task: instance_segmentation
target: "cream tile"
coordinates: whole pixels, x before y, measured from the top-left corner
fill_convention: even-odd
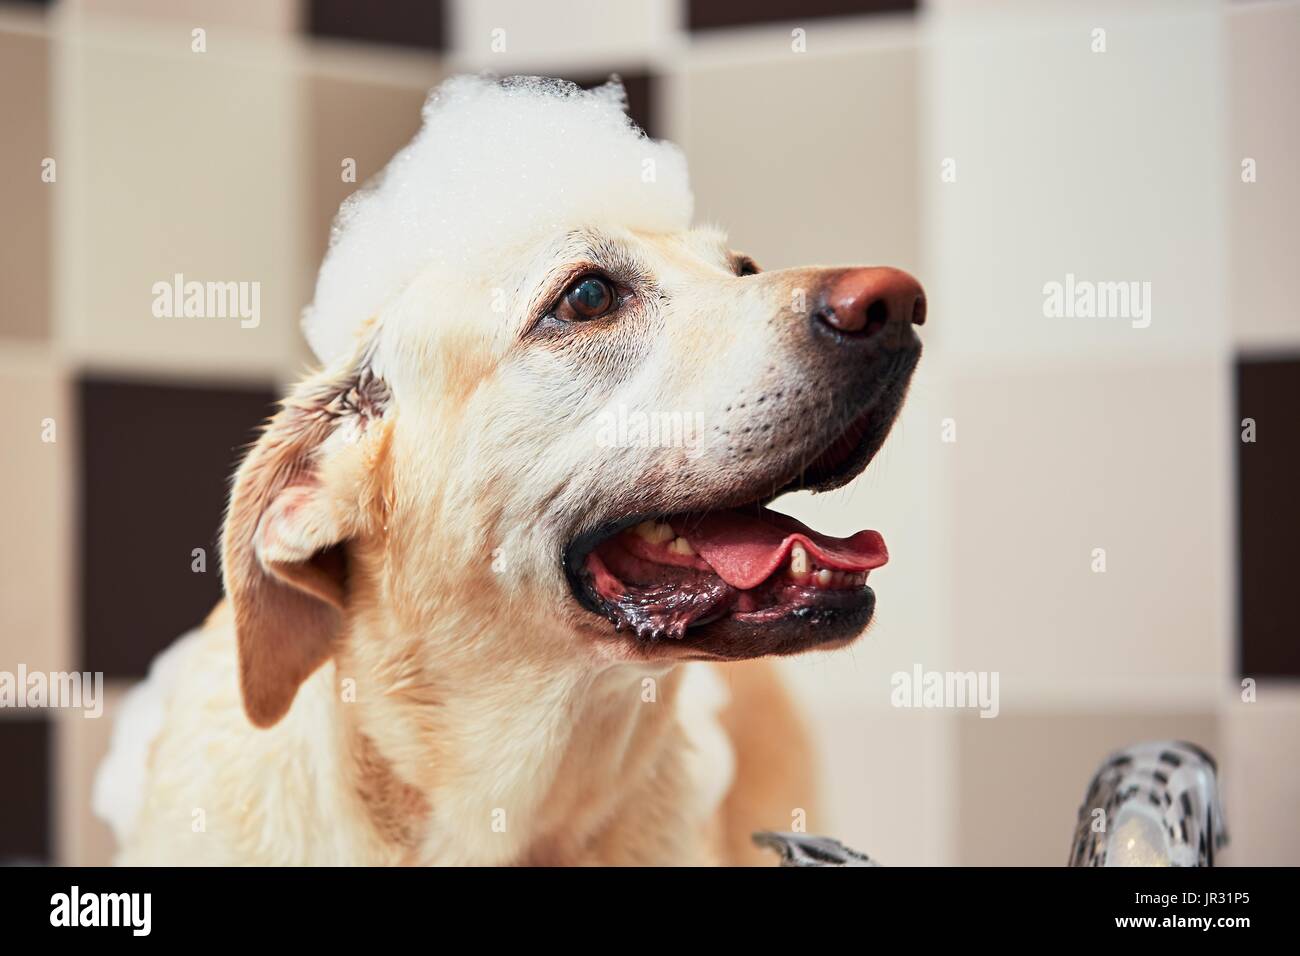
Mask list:
[[[1198,362],[1153,367],[1055,366],[990,375],[969,370],[954,383],[953,408],[958,441],[948,446],[943,477],[950,497],[947,559],[952,591],[934,597],[950,606],[952,662],[935,662],[935,669],[1000,671],[1006,708],[1117,697],[1135,707],[1169,698],[1213,703],[1231,671],[1232,567],[1230,460],[1226,368]],[[1105,572],[1094,572],[1094,549],[1104,549]]]
[[[112,684],[104,688],[105,703],[100,717],[90,718],[77,711],[63,710],[57,712],[56,749],[56,859],[60,865],[93,866],[110,866],[117,847],[110,828],[91,813],[91,796],[95,772],[108,750],[114,721],[129,685]]]
[[[437,64],[431,57],[408,55],[397,62],[378,62],[371,51],[349,45],[311,49],[302,74],[305,117],[303,161],[308,175],[303,243],[307,274],[305,303],[310,300],[317,270],[327,249],[331,225],[342,201],[383,169],[392,156],[405,145],[420,128],[422,103],[441,77]],[[314,361],[304,340],[299,353],[303,363]]]
[[[327,247],[330,226],[341,202],[383,168],[391,157],[413,137],[421,125],[421,109],[430,87],[437,84],[438,77],[432,70],[425,83],[397,83],[369,79],[338,69],[337,56],[331,60],[331,70],[317,69],[315,61],[305,74],[307,97],[306,159],[311,170],[307,246],[308,259],[317,266]],[[355,162],[355,182],[344,181],[344,160]]]
[[[0,447],[6,448],[4,468],[0,472],[0,527],[5,528],[0,551],[0,670],[14,671],[21,663],[31,671],[61,671],[71,667],[71,610],[74,605],[69,536],[73,525],[74,503],[73,499],[76,435],[69,396],[60,367],[42,349],[7,349],[0,354],[0,389],[6,397],[6,413],[0,417]],[[42,441],[45,434],[53,435],[53,442]]]
[[[87,16],[128,18],[144,20],[167,21],[209,28],[213,26],[236,28],[240,30],[287,34],[296,30],[301,22],[304,4],[297,0],[172,0],[61,0],[69,15],[78,18]]]
[[[60,297],[57,314],[72,357],[94,368],[265,378],[297,365],[298,317],[309,290],[301,240],[305,189],[301,158],[300,87],[290,44],[258,39],[191,53],[188,33],[171,28],[134,29],[97,23],[68,33],[59,46],[61,181],[58,202]],[[239,316],[213,318],[155,317],[155,283],[169,283],[179,273],[188,281],[259,284],[260,322],[245,328]]]
[[[4,128],[4,148],[0,150],[0,204],[8,227],[0,231],[0,287],[4,293],[0,308],[0,336],[39,340],[49,336],[53,191],[58,184],[44,181],[45,161],[54,157],[50,119],[50,42],[42,29],[7,20],[0,22],[0,128]]]
[[[862,46],[825,53],[792,53],[788,34],[778,32],[765,56],[737,57],[710,46],[691,51],[669,85],[673,115],[667,131],[687,150],[697,202],[697,218],[728,228],[734,245],[753,255],[766,269],[826,262],[888,264],[916,270],[922,257],[917,144],[919,132],[919,56],[914,42]]]
[[[1300,866],[1300,819],[1296,818],[1300,802],[1300,767],[1295,759],[1300,750],[1300,685],[1273,683],[1258,686],[1255,703],[1244,703],[1235,697],[1224,707],[1223,718],[1226,747],[1222,764],[1227,818],[1231,837],[1231,855],[1224,860],[1236,866]]]
[[[885,865],[951,865],[950,822],[953,815],[950,745],[953,723],[950,714],[916,710],[872,711],[835,701],[813,702],[804,707],[819,750],[824,819],[809,819],[808,831],[833,836]]]
[[[1294,174],[1300,154],[1300,113],[1295,106],[1295,90],[1300,88],[1300,61],[1294,54],[1300,43],[1300,4],[1293,3],[1229,4],[1225,18],[1229,83],[1228,89],[1230,120],[1225,148],[1225,187],[1229,201],[1230,308],[1236,345],[1243,349],[1296,348],[1300,343],[1300,276],[1294,266],[1300,245],[1300,182]],[[1256,162],[1256,182],[1243,184],[1241,164],[1248,157]]]
[[[658,54],[674,45],[679,16],[676,0],[628,0],[618,3],[592,3],[587,0],[555,0],[546,4],[520,3],[515,0],[453,0],[448,4],[451,21],[451,53],[462,68],[488,69],[500,73],[545,70],[573,70],[599,66],[628,67]]]
[[[936,330],[936,340],[973,361],[1001,367],[1049,357],[1153,361],[1169,355],[1220,356],[1227,351],[1230,303],[1227,297],[1224,189],[1233,179],[1221,147],[1225,127],[1221,16],[1217,3],[1109,5],[1096,11],[1013,0],[995,6],[945,3],[931,16],[927,54],[924,146],[918,159],[926,197],[927,279],[933,313],[956,319]],[[1088,283],[1150,283],[1149,327],[1144,317],[1082,318],[1046,317],[1044,286],[1067,281],[1068,274]],[[1106,52],[1092,53],[1093,29],[1106,30]],[[945,160],[955,161],[956,181],[945,182],[941,174]]]

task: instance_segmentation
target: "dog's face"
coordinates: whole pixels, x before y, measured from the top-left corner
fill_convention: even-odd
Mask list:
[[[862,632],[875,603],[865,575],[887,557],[875,531],[833,539],[762,507],[785,490],[837,488],[860,472],[880,447],[898,411],[921,348],[914,327],[925,319],[920,285],[897,269],[810,269],[764,272],[711,229],[656,236],[594,227],[553,236],[511,254],[486,274],[422,274],[367,328],[353,358],[304,384],[240,470],[225,538],[227,585],[236,606],[246,704],[255,721],[269,724],[287,709],[294,685],[330,654],[348,618],[381,612],[426,642],[429,668],[484,650],[474,639],[500,641],[492,651],[536,660],[601,661],[750,657],[841,644]],[[289,654],[267,631],[300,618],[323,635]]]

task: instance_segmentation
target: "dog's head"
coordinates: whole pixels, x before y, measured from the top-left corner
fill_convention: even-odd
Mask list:
[[[236,613],[245,704],[254,723],[271,724],[288,709],[298,684],[346,641],[378,640],[381,629],[405,634],[403,667],[429,673],[484,655],[527,667],[635,660],[734,659],[839,645],[861,633],[875,605],[866,574],[886,561],[884,543],[872,530],[834,539],[763,507],[785,490],[837,488],[859,473],[879,449],[897,413],[921,349],[914,329],[926,316],[923,292],[910,275],[888,268],[804,268],[765,272],[714,229],[647,230],[600,215],[586,222],[558,221],[479,260],[473,269],[437,261],[416,273],[321,371],[296,389],[238,472],[225,534],[225,575]]]

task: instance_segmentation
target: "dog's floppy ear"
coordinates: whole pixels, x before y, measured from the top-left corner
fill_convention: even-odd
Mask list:
[[[314,375],[297,387],[272,419],[237,471],[225,524],[222,547],[224,584],[235,615],[241,690],[246,713],[255,726],[270,727],[286,714],[301,683],[330,657],[347,607],[348,590],[346,542],[366,525],[367,500],[376,500],[367,485],[373,480],[376,444],[382,446],[386,429],[379,426],[389,398],[383,383],[365,370]]]

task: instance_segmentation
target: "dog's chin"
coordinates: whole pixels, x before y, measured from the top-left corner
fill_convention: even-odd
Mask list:
[[[588,619],[601,639],[619,641],[626,656],[645,658],[733,660],[845,646],[870,624],[876,596],[866,582],[870,571],[888,560],[883,541],[875,531],[861,531],[848,538],[833,538],[765,506],[778,495],[802,488],[825,490],[842,486],[865,468],[882,444],[900,408],[907,375],[896,386],[884,389],[839,432],[825,437],[804,466],[792,473],[755,473],[725,492],[702,496],[689,510],[667,513],[640,508],[615,517],[570,542],[564,553],[564,568],[573,598],[584,610],[605,620]]]
[[[876,597],[870,587],[863,587],[854,595],[852,604],[838,607],[823,606],[793,609],[765,619],[743,619],[737,616],[727,616],[711,622],[688,627],[679,639],[655,639],[645,640],[624,634],[617,635],[632,656],[649,660],[740,660],[768,656],[783,656],[819,649],[833,649],[851,644],[870,625]]]

